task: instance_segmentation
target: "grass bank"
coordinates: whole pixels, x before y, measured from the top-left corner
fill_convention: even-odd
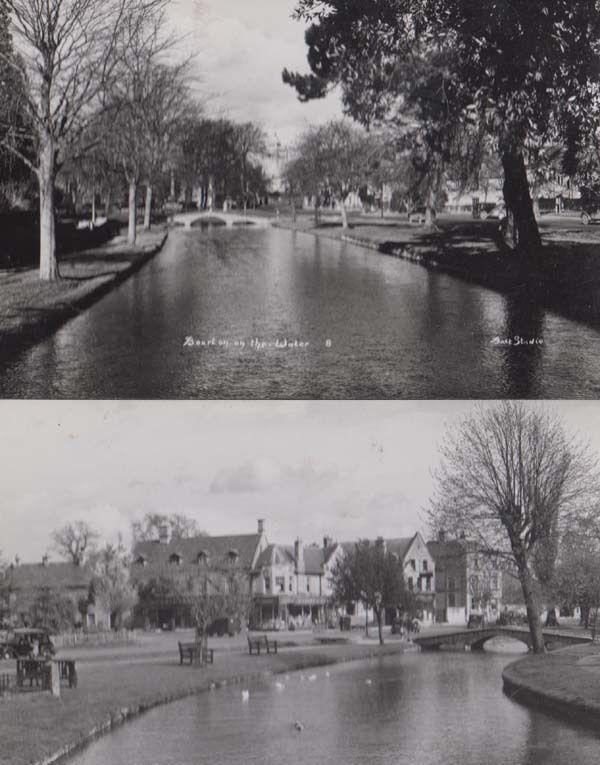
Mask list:
[[[73,752],[97,736],[153,707],[225,684],[258,681],[268,675],[348,661],[401,653],[404,646],[394,643],[380,647],[374,644],[303,645],[299,647],[281,649],[277,655],[249,656],[246,649],[215,651],[214,665],[201,668],[180,665],[175,639],[171,652],[155,655],[134,649],[113,660],[78,662],[79,686],[75,689],[64,688],[59,700],[46,693],[23,693],[0,700],[0,727],[2,743],[0,747],[0,765],[49,765]]]
[[[55,282],[43,282],[39,280],[37,269],[28,268],[0,271],[0,353],[4,356],[21,350],[51,334],[63,324],[89,306],[137,270],[161,249],[167,236],[166,228],[162,227],[150,232],[140,232],[137,244],[133,247],[128,245],[125,237],[117,236],[105,244],[83,251],[60,256],[59,266],[61,278]]]
[[[527,306],[528,323],[535,324],[534,306],[543,306],[573,318],[595,324],[600,323],[600,237],[593,231],[578,231],[576,220],[571,230],[562,220],[560,226],[544,223],[541,227],[543,246],[536,254],[516,254],[505,248],[498,234],[498,221],[460,220],[448,216],[440,217],[438,230],[430,231],[402,220],[378,220],[357,219],[346,231],[333,219],[324,221],[317,227],[309,217],[301,217],[294,224],[289,218],[280,218],[273,225],[300,231],[316,236],[336,239],[417,263],[426,268],[450,274],[508,295],[520,305]]]
[[[503,672],[504,690],[510,697],[518,701],[579,722],[597,726],[600,721],[600,644],[565,648],[540,655],[532,654],[507,666]]]

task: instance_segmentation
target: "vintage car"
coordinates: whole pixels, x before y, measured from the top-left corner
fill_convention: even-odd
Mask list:
[[[208,627],[206,631],[209,637],[210,636],[218,635],[216,636],[221,637],[226,634],[231,637],[240,632],[241,630],[241,625],[238,620],[225,617],[214,619]]]
[[[49,634],[48,630],[41,628],[21,628],[10,631],[6,638],[0,645],[0,654],[5,658],[23,658],[35,656],[37,644],[37,654],[42,657],[55,655],[55,648]]]

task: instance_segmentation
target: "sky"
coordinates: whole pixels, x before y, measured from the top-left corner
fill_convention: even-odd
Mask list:
[[[253,121],[261,124],[271,138],[276,136],[286,144],[292,143],[296,135],[309,124],[317,123],[341,116],[340,98],[335,93],[322,100],[305,104],[298,102],[294,89],[282,83],[281,72],[284,67],[296,71],[308,72],[304,39],[305,24],[290,18],[295,6],[295,0],[173,0],[169,10],[170,21],[178,34],[183,36],[180,47],[194,54],[194,64],[199,90],[206,99],[206,112],[227,116],[237,121]]]
[[[310,544],[328,534],[339,541],[382,535],[386,537],[408,536],[419,530],[426,531],[422,513],[432,492],[431,470],[438,461],[437,448],[446,427],[473,409],[473,402],[98,402],[0,402],[2,485],[0,501],[0,548],[4,560],[38,561],[47,550],[55,560],[50,541],[51,531],[72,520],[86,519],[107,541],[115,541],[120,531],[127,541],[131,522],[147,512],[179,512],[192,516],[208,534],[255,533],[258,518],[265,518],[268,541],[289,544],[298,536]],[[579,432],[600,455],[600,402],[558,402],[547,405],[561,415],[569,432]]]

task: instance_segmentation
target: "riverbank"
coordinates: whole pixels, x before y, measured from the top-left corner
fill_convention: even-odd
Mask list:
[[[417,263],[428,269],[447,273],[511,296],[523,304],[544,306],[570,317],[596,324],[600,323],[600,235],[593,229],[580,230],[576,220],[571,228],[562,220],[545,222],[540,228],[543,246],[539,253],[527,256],[514,254],[504,246],[498,232],[498,221],[460,220],[448,216],[440,217],[437,230],[430,231],[404,220],[357,219],[345,231],[334,218],[324,220],[317,228],[312,219],[303,216],[294,223],[288,218],[279,218],[273,225],[321,237],[332,238]]]
[[[37,268],[13,269],[0,272],[0,352],[4,354],[19,351],[51,334],[69,319],[75,316],[98,300],[109,291],[139,269],[161,249],[167,237],[167,231],[164,226],[152,231],[139,233],[135,247],[128,246],[125,236],[117,236],[105,244],[91,249],[62,256],[59,261],[60,279],[55,282],[43,282],[39,280]]]
[[[596,728],[600,720],[600,644],[567,648],[540,655],[532,654],[507,666],[502,675],[505,692],[514,700],[582,723],[593,724]]]
[[[353,643],[282,648],[277,655],[248,655],[247,650],[215,650],[214,664],[203,668],[180,666],[176,637],[169,652],[155,655],[133,649],[122,660],[78,661],[79,684],[76,689],[63,688],[60,700],[47,693],[24,693],[0,700],[0,729],[3,735],[0,750],[0,765],[50,765],[78,749],[97,736],[153,707],[231,683],[250,683],[259,681],[270,675],[343,662],[403,653],[405,646],[399,642],[383,645]]]

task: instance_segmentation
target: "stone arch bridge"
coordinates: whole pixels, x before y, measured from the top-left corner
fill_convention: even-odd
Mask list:
[[[198,210],[176,214],[172,216],[171,221],[173,225],[190,228],[203,222],[219,222],[224,224],[228,227],[250,225],[258,227],[267,227],[271,226],[271,221],[268,217],[247,215],[231,212]]]
[[[530,634],[528,628],[516,626],[493,626],[474,629],[463,628],[456,630],[413,636],[413,643],[417,645],[423,650],[436,650],[444,647],[464,650],[468,647],[472,650],[483,650],[484,644],[489,640],[496,637],[512,638],[520,641],[527,645],[530,650],[532,646]],[[565,631],[550,629],[544,629],[543,633],[546,649],[551,650],[572,645],[578,645],[591,643],[591,638]]]

